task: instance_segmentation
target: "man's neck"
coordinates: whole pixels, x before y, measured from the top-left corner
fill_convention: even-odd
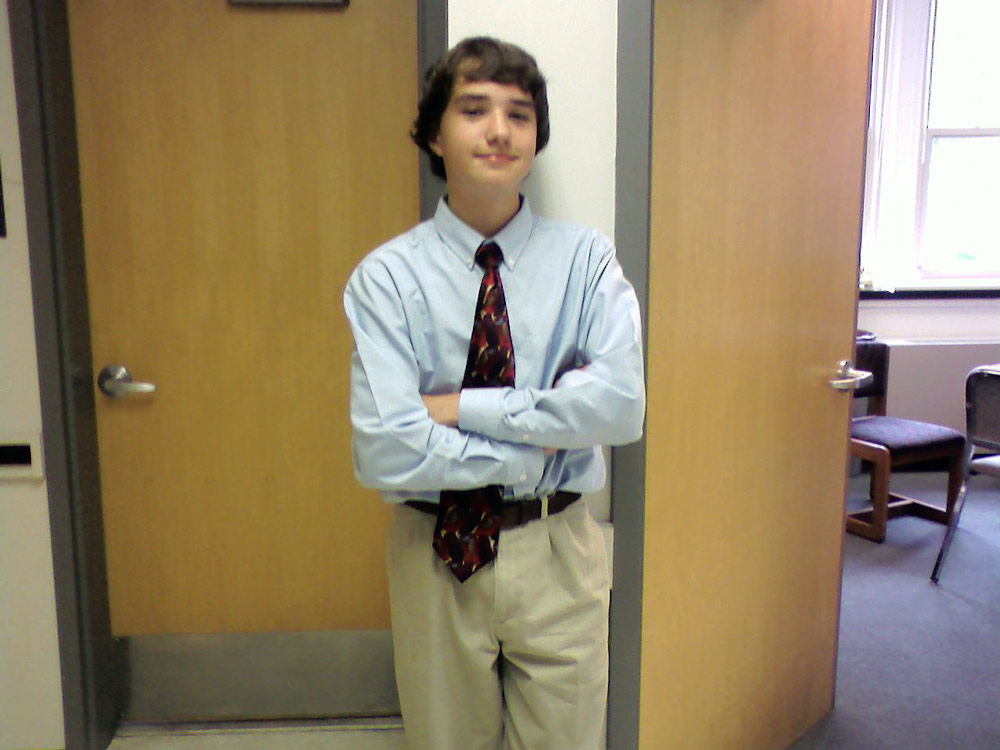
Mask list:
[[[495,195],[470,194],[468,191],[449,191],[447,200],[450,210],[460,219],[485,237],[491,237],[501,230],[520,209],[520,196],[518,192]]]

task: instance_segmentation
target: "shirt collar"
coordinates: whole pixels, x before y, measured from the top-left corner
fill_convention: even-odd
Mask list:
[[[433,221],[441,240],[471,269],[475,266],[475,252],[485,240],[490,239],[498,244],[503,254],[504,265],[513,270],[527,243],[533,224],[533,215],[527,198],[522,195],[521,208],[497,234],[490,238],[485,237],[466,224],[453,213],[444,198],[440,198]]]

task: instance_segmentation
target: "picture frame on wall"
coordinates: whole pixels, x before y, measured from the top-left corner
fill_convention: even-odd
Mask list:
[[[247,6],[266,6],[270,7],[287,6],[312,7],[328,7],[345,8],[350,5],[350,0],[228,0],[230,5]]]
[[[4,238],[7,236],[5,214],[5,203],[3,191],[2,168],[2,163],[0,163],[0,238]]]

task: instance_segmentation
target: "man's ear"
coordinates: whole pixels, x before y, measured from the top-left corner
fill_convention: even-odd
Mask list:
[[[439,144],[439,136],[435,136],[433,139],[428,142],[429,147],[436,156],[443,158],[443,151]]]

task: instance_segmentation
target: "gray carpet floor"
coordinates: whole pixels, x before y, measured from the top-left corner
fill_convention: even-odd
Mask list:
[[[1000,750],[1000,482],[990,477],[973,477],[958,531],[937,586],[928,581],[943,537],[943,526],[912,517],[890,520],[886,542],[876,544],[851,535],[846,536],[837,686],[834,710],[793,745],[793,750],[832,749],[869,750]],[[893,478],[893,491],[943,502],[945,479],[943,474],[903,474]],[[852,478],[848,506],[860,504],[867,490],[867,477]]]
[[[891,520],[887,540],[879,545],[848,534],[845,541],[842,607],[835,710],[794,743],[790,750],[1000,750],[1000,482],[986,477],[974,478],[959,530],[938,586],[928,581],[944,530],[940,525],[913,518]],[[115,750],[403,750],[403,736],[398,720],[287,726],[252,724],[236,727],[124,727],[111,746]],[[942,474],[913,474],[894,477],[893,490],[942,501],[945,481]],[[848,495],[849,507],[862,503],[867,489],[867,477],[854,477]]]

